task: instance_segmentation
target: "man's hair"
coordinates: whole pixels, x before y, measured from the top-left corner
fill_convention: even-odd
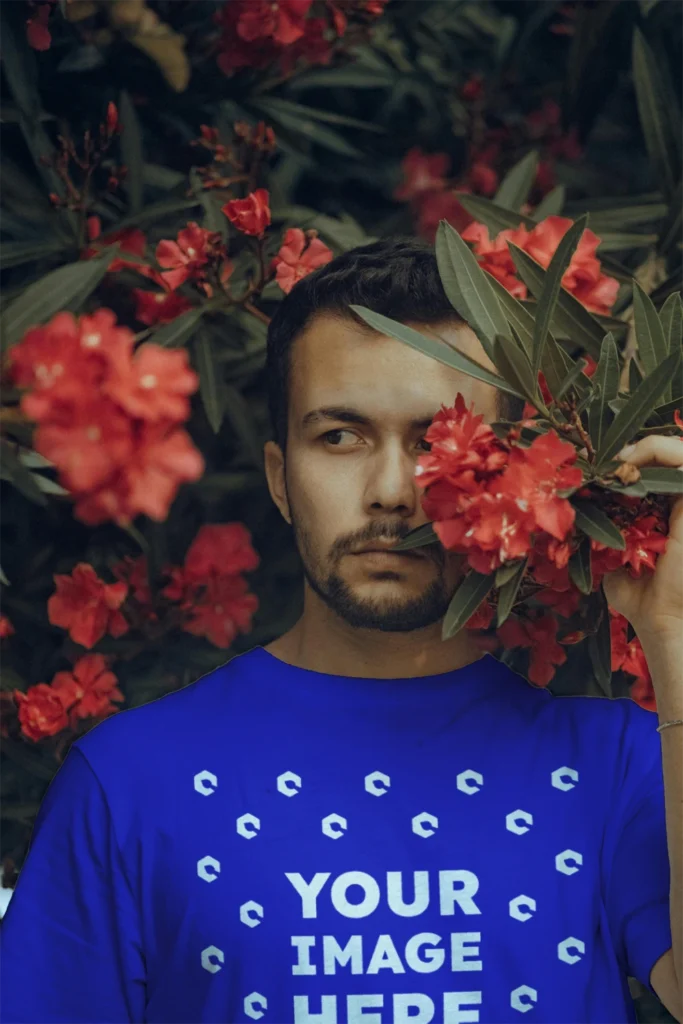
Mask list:
[[[348,307],[352,304],[361,305],[400,322],[434,325],[448,322],[465,323],[448,299],[441,283],[434,248],[427,243],[407,237],[394,237],[357,247],[342,254],[302,279],[281,302],[268,328],[266,367],[269,411],[274,438],[284,453],[286,446],[292,344],[316,315],[325,314],[352,321],[369,330],[369,326]],[[519,419],[524,402],[499,390],[498,395],[498,416],[502,419]]]

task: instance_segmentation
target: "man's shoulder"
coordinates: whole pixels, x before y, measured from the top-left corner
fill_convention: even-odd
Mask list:
[[[121,709],[95,726],[72,744],[83,753],[93,767],[109,760],[133,757],[138,750],[148,757],[161,748],[171,749],[175,743],[182,742],[205,731],[223,708],[226,715],[236,690],[249,669],[254,650],[238,655],[188,684],[135,707]]]

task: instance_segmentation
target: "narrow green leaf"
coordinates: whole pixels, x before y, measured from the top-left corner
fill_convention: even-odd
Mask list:
[[[666,357],[668,350],[667,341],[657,312],[649,297],[634,280],[633,304],[636,338],[638,346],[638,352],[647,377]]]
[[[589,502],[575,499],[572,503],[576,512],[575,523],[576,527],[590,537],[611,548],[625,550],[625,540],[620,530],[602,510]]]
[[[561,287],[551,326],[553,333],[564,334],[595,357],[599,355],[601,343],[605,332],[599,323],[574,296]],[[537,299],[542,295],[546,274],[546,270],[524,251],[512,243],[507,243],[516,267],[521,278]]]
[[[202,331],[196,335],[194,343],[197,364],[200,380],[200,394],[207,418],[214,432],[218,434],[223,418],[224,410],[221,403],[210,338],[206,332]]]
[[[527,559],[523,559],[512,576],[501,585],[498,597],[497,608],[497,617],[496,621],[498,628],[502,625],[511,613],[521,585],[527,565]]]
[[[621,231],[623,232],[605,232],[600,236],[601,240],[597,248],[597,253],[602,257],[605,253],[622,251],[649,247],[657,241],[658,235],[654,233],[640,233],[634,232],[630,233]]]
[[[530,360],[532,355],[532,343],[534,327],[534,315],[508,292],[506,288],[486,270],[486,276],[498,299],[504,314],[510,326],[514,327]]]
[[[558,400],[563,398],[568,391],[575,386],[587,365],[587,361],[581,357],[575,364],[562,382],[556,396]]]
[[[683,221],[683,180],[679,180],[678,184],[673,195],[666,215],[659,227],[659,238],[657,246],[658,255],[666,255],[680,245],[681,241]]]
[[[592,379],[595,385],[595,392],[588,411],[589,434],[595,449],[599,450],[604,435],[612,422],[613,418],[609,403],[616,399],[619,387],[620,367],[618,350],[613,336],[610,331],[603,339],[599,361]]]
[[[478,221],[484,224],[488,229],[492,238],[503,230],[523,226],[530,230],[537,226],[535,222],[531,217],[510,211],[485,198],[467,193],[456,192],[457,198],[466,211]]]
[[[568,570],[570,578],[583,594],[590,594],[592,589],[592,575],[590,557],[591,548],[590,545],[590,537],[584,537],[581,541],[578,548],[569,559]]]
[[[683,345],[683,307],[681,300],[680,291],[669,295],[659,313],[659,317],[666,342],[667,352],[672,352]],[[662,397],[665,403],[672,400],[674,396],[674,380],[668,384]],[[683,392],[683,382],[680,378],[680,371],[677,393]]]
[[[237,387],[226,382],[222,384],[221,390],[223,398],[221,406],[235,434],[242,443],[253,464],[261,467],[263,463],[263,445],[257,431],[248,405],[244,397]]]
[[[336,112],[336,111],[317,108],[279,97],[269,95],[267,101],[271,110],[301,119],[318,121],[365,130],[380,134],[385,133],[386,129],[378,124]]]
[[[674,495],[679,495],[683,493],[683,472],[680,468],[656,466],[657,467],[645,467],[641,469],[640,483],[645,487],[647,493],[654,493]]]
[[[427,523],[413,530],[401,541],[394,546],[393,550],[402,551],[433,544],[440,543],[439,537],[434,530],[433,523]]]
[[[103,278],[117,251],[113,245],[101,255],[88,260],[78,261],[58,268],[30,285],[5,309],[0,317],[0,335],[3,352],[19,341],[29,327],[43,323],[57,311],[66,310],[77,311]]]
[[[3,242],[0,248],[0,266],[4,269],[44,259],[62,253],[62,259],[67,255],[65,242],[59,239],[46,239],[41,241],[21,242]]]
[[[588,216],[584,215],[571,226],[562,237],[552,258],[545,275],[542,292],[538,298],[533,340],[533,369],[535,380],[541,367],[542,356],[548,331],[559,296],[562,280],[587,225]]]
[[[547,193],[533,212],[532,218],[537,224],[549,216],[561,215],[565,200],[566,190],[564,185],[559,185]]]
[[[535,178],[538,165],[538,151],[531,151],[510,169],[504,177],[494,197],[494,203],[502,207],[516,212],[520,211],[527,199]]]
[[[494,362],[510,385],[519,392],[531,403],[538,407],[539,403],[538,389],[535,385],[531,365],[522,348],[503,336],[497,336],[494,342]]]
[[[611,641],[610,618],[606,599],[602,587],[595,596],[596,612],[590,616],[594,622],[597,617],[598,623],[597,632],[589,635],[588,640],[588,649],[597,682],[606,697],[612,697],[611,676]]]
[[[496,571],[495,587],[501,588],[510,580],[516,576],[524,560],[515,560],[515,561],[503,563]]]
[[[204,311],[202,307],[196,307],[185,312],[167,324],[163,325],[153,332],[149,340],[166,348],[179,347],[187,342],[198,328]]]
[[[508,335],[508,324],[487,276],[479,265],[475,256],[466,243],[450,224],[442,220],[437,231],[435,248],[439,272],[444,289],[453,306],[480,338],[489,358],[493,358],[493,343],[495,335]]]
[[[470,571],[458,588],[451,601],[442,624],[442,639],[447,640],[461,629],[479,607],[493,587],[495,582],[495,573],[484,575],[476,572]]]
[[[36,481],[36,476],[21,463],[13,446],[7,443],[3,443],[1,449],[2,456],[0,460],[0,477],[10,482],[29,500],[43,506],[47,506],[47,499]]]
[[[680,127],[681,115],[677,97],[667,82],[660,67],[661,54],[656,56],[640,30],[636,26],[633,38],[633,73],[639,117],[648,152],[658,177],[662,191],[667,198],[672,198],[680,173]]]
[[[122,127],[121,138],[121,152],[124,165],[128,168],[123,184],[128,200],[129,214],[136,215],[142,210],[143,204],[144,183],[143,174],[144,165],[142,135],[136,110],[127,91],[122,89],[119,99],[119,115]]]
[[[268,119],[296,135],[300,136],[336,153],[359,160],[363,160],[363,155],[360,150],[353,146],[338,132],[325,126],[317,121],[299,116],[273,106],[270,99],[258,99],[254,98],[250,104],[266,115]]]
[[[662,421],[666,422],[671,422],[673,415],[676,410],[683,413],[683,396],[680,395],[671,401],[663,405],[657,407],[654,411]]]
[[[605,435],[597,455],[595,468],[599,471],[632,438],[654,409],[668,381],[675,377],[681,361],[681,353],[680,349],[667,357],[636,389],[627,402],[619,411]]]
[[[437,360],[445,365],[450,366],[508,393],[520,397],[524,397],[502,378],[479,364],[474,360],[452,348],[444,342],[432,339],[409,327],[362,306],[351,305],[350,308],[370,326],[384,334],[404,342],[414,349]]]

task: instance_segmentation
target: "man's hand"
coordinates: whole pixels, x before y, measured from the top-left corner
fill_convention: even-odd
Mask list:
[[[683,498],[679,497],[672,501],[669,525],[669,539],[665,553],[659,556],[654,572],[634,580],[625,568],[605,575],[603,584],[608,603],[630,621],[641,641],[644,637],[683,638]],[[683,473],[683,438],[653,434],[622,450],[618,457],[637,467],[651,466],[678,467]]]

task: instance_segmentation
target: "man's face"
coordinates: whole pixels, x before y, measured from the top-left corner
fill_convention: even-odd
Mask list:
[[[320,315],[296,340],[292,347],[286,461],[273,441],[266,445],[266,470],[273,498],[292,525],[308,585],[334,611],[352,627],[402,633],[432,625],[443,617],[462,575],[462,558],[434,545],[417,549],[412,555],[357,554],[357,549],[373,542],[395,542],[429,520],[421,508],[422,489],[417,486],[415,472],[418,457],[430,449],[423,436],[442,404],[451,407],[459,390],[488,423],[496,418],[496,390],[388,337],[365,331],[351,322]],[[412,324],[418,330],[440,338],[493,369],[471,328],[452,324],[433,326]]]

